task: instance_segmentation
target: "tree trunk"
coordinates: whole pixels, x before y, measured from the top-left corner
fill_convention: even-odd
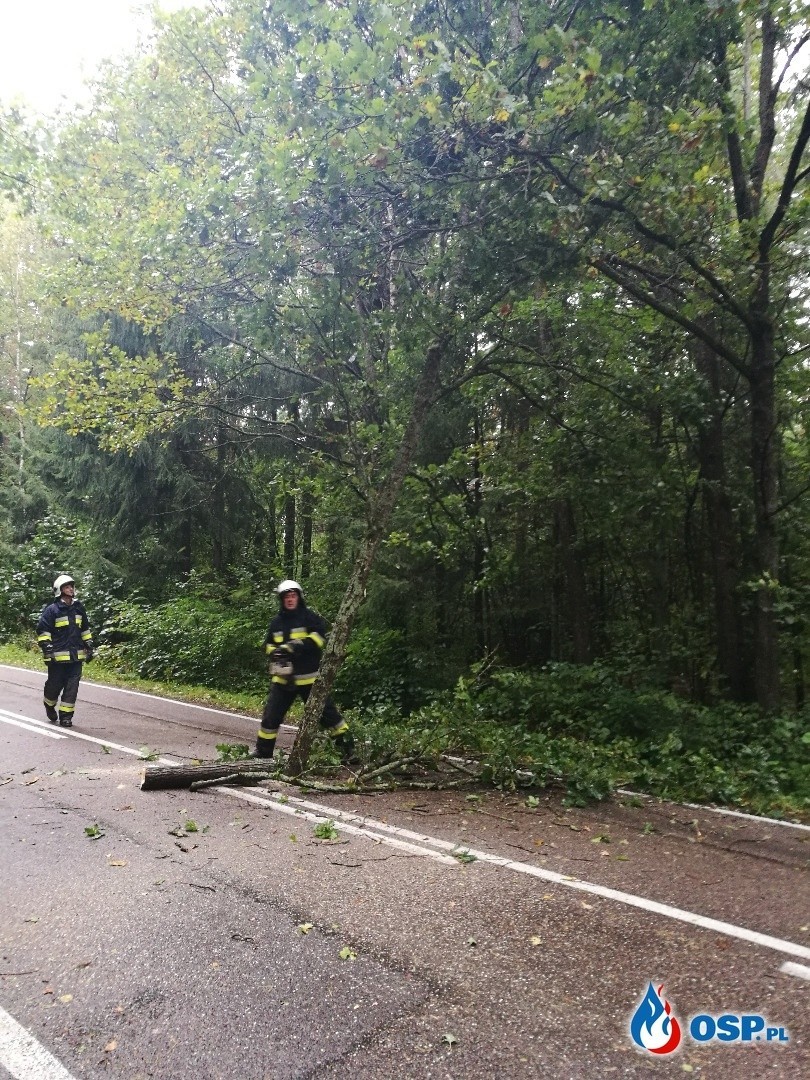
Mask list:
[[[313,496],[309,490],[305,490],[301,497],[301,562],[300,577],[301,581],[305,581],[310,577],[312,558],[313,516]]]
[[[560,499],[554,503],[554,514],[556,549],[559,571],[555,577],[556,611],[559,627],[560,658],[564,659],[565,644],[570,644],[571,660],[577,664],[590,664],[593,658],[590,628],[590,617],[583,563],[576,546],[576,524],[570,499]]]
[[[780,700],[780,684],[778,627],[774,604],[775,594],[779,579],[779,543],[776,522],[778,491],[778,463],[775,400],[775,368],[772,326],[769,319],[761,317],[752,336],[752,357],[750,379],[752,436],[751,447],[759,582],[756,597],[755,642],[755,684],[758,704],[767,711],[777,711]]]
[[[292,578],[295,573],[295,545],[296,523],[296,503],[294,494],[288,494],[285,498],[284,521],[284,551],[283,562],[285,575]]]
[[[740,554],[734,527],[732,507],[727,488],[723,424],[720,408],[720,374],[718,357],[701,341],[694,346],[696,365],[704,378],[711,396],[709,421],[699,430],[698,443],[702,497],[706,515],[709,551],[712,569],[715,634],[719,675],[733,700],[745,701],[746,693],[739,627],[740,615],[738,601]]]
[[[485,569],[485,559],[484,540],[482,536],[482,479],[477,448],[473,455],[473,472],[471,481],[467,484],[467,514],[473,537],[473,561],[472,572],[473,594],[473,614],[477,656],[482,659],[486,654],[488,646],[485,623],[484,592],[483,580]],[[476,447],[480,446],[482,437],[477,417],[475,435]]]
[[[226,515],[224,485],[227,466],[226,435],[224,425],[220,423],[217,430],[217,444],[215,474],[212,489],[211,521],[210,530],[212,548],[211,561],[213,571],[219,575],[226,569],[225,541],[225,525]]]
[[[221,780],[232,775],[242,776],[249,780],[273,770],[274,766],[272,758],[265,761],[259,760],[239,761],[228,763],[219,763],[190,766],[146,766],[142,772],[140,790],[150,790],[188,788],[194,783],[201,781]]]
[[[410,417],[388,477],[369,496],[366,528],[351,575],[322,658],[319,673],[307,702],[288,765],[288,774],[298,777],[306,767],[320,717],[344,657],[355,619],[365,596],[365,591],[379,545],[386,534],[391,516],[422,432],[427,415],[435,397],[441,360],[445,344],[444,340],[436,340],[429,346],[414,398]]]

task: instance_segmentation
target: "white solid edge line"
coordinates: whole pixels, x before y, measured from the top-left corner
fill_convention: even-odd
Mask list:
[[[689,803],[675,802],[670,805],[679,806],[723,815],[736,817],[748,820],[787,827],[810,832],[810,826],[802,823],[760,816],[721,807]],[[615,793],[633,797],[656,800],[657,797],[641,792],[636,792],[629,789],[617,789]],[[659,800],[663,802],[670,802],[670,800]]]
[[[810,982],[810,967],[808,967],[787,961],[780,966],[780,972],[794,976]]]
[[[138,750],[104,739],[85,734],[72,728],[59,730],[58,737],[73,738],[89,742],[135,756],[144,761],[150,761]],[[18,726],[26,726],[28,730],[34,729],[38,732],[51,735],[58,734],[49,730],[47,722],[37,719],[20,716],[20,719],[25,720],[28,724]],[[182,763],[169,758],[159,757],[152,760],[170,766],[179,767]],[[0,715],[4,711],[0,710]]]
[[[199,705],[194,703],[150,693],[137,691],[95,682],[88,679],[83,679],[82,684],[120,693],[146,698],[157,701],[166,702],[235,719],[245,720],[254,725],[260,723],[258,718],[211,707]],[[12,665],[0,664],[0,668],[6,668],[13,671],[28,672],[35,670],[28,668],[19,668]],[[297,730],[296,725],[282,724],[280,729],[291,731]]]
[[[73,1075],[43,1046],[29,1032],[0,1007],[0,1064],[16,1080],[74,1080]]]
[[[36,725],[27,718],[13,714],[0,710],[0,722],[21,728],[29,732],[43,735],[47,737],[58,739],[67,738],[66,734]]]
[[[389,836],[379,835],[370,830],[342,822],[334,822],[335,828],[340,831],[367,839],[379,844],[384,844],[423,857],[429,857],[446,865],[457,867],[459,863],[454,857]],[[319,824],[334,820],[331,813],[315,813],[283,804],[275,800],[271,802],[254,794],[221,786],[214,786],[213,790],[272,810],[287,814],[299,820],[303,819]]]
[[[325,820],[332,820],[339,830],[345,822],[355,822],[360,830],[369,829],[378,833],[387,833],[418,844],[426,844],[441,850],[467,853],[478,861],[487,863],[641,909],[793,956],[810,960],[810,948],[802,945],[681,909],[676,907],[537,867],[475,849],[465,845],[443,840],[364,817],[360,815],[289,796],[268,792],[269,801],[254,795],[253,800],[269,805],[284,797],[287,805],[297,806],[315,813]],[[229,791],[224,787],[217,790]]]

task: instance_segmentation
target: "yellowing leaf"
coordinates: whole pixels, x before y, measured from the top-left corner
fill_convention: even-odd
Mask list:
[[[117,1047],[117,1040],[113,1039],[108,1042],[104,1048],[104,1052],[110,1052],[114,1051]]]
[[[70,1003],[73,999],[73,994],[63,994],[65,995],[60,995],[59,1000],[64,1003]]]
[[[314,924],[308,923],[303,923],[298,925],[297,929],[298,929],[300,933],[305,934],[309,933],[313,928]]]
[[[113,859],[108,861],[108,865],[116,867],[122,867],[127,865],[126,860],[120,859]]]
[[[538,936],[535,935],[530,938],[530,944],[533,946],[538,946],[542,944],[542,939]]]

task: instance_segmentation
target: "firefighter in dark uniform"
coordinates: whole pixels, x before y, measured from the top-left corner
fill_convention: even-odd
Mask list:
[[[280,599],[280,611],[270,622],[264,644],[266,653],[275,669],[257,737],[256,757],[269,758],[273,757],[279,726],[298,695],[306,702],[316,679],[327,632],[325,621],[319,614],[306,606],[301,586],[297,582],[288,579],[281,582],[276,591]],[[330,697],[326,703],[319,724],[334,741],[345,763],[354,762],[354,740],[345,721]]]
[[[84,662],[93,659],[93,642],[85,608],[76,598],[74,578],[63,573],[54,580],[53,589],[56,599],[42,610],[37,626],[38,642],[48,669],[48,673],[44,689],[44,706],[49,722],[71,727]]]

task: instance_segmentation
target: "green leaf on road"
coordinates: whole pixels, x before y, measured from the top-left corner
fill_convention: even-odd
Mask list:
[[[326,840],[334,840],[338,838],[339,834],[331,820],[326,822],[320,823],[314,827],[313,833],[316,838]]]

